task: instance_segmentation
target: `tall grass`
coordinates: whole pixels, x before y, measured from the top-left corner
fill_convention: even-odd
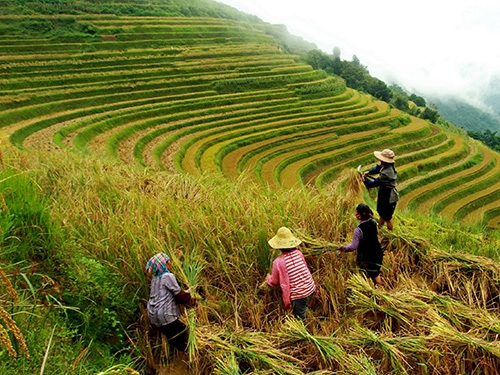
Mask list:
[[[354,254],[335,255],[335,247],[350,240],[356,221],[352,211],[366,196],[355,171],[351,171],[343,187],[332,185],[320,191],[312,189],[276,190],[268,189],[244,176],[232,181],[206,176],[199,177],[150,171],[62,151],[58,154],[26,153],[6,148],[3,157],[17,173],[29,174],[30,180],[18,180],[19,186],[35,185],[53,226],[46,226],[56,245],[39,263],[54,285],[72,289],[73,296],[51,292],[49,298],[37,293],[38,287],[49,279],[26,273],[12,279],[14,287],[27,279],[33,287],[32,298],[42,299],[63,313],[50,320],[64,329],[55,332],[46,365],[47,372],[56,365],[50,360],[64,356],[58,347],[66,348],[71,330],[78,332],[79,340],[72,358],[81,372],[99,366],[101,372],[124,369],[129,366],[137,371],[171,363],[173,354],[163,338],[150,330],[145,313],[149,282],[142,269],[150,255],[160,251],[168,252],[174,260],[174,272],[183,288],[189,288],[197,300],[197,305],[183,312],[181,318],[189,327],[189,367],[196,373],[347,374],[451,374],[463,371],[486,373],[500,369],[496,336],[500,330],[499,310],[500,269],[496,260],[466,253],[483,254],[496,246],[495,233],[478,233],[466,226],[456,230],[428,219],[397,214],[395,232],[379,231],[385,254],[382,274],[385,287],[376,289],[356,268]],[[267,241],[280,226],[288,226],[304,242],[301,246],[317,284],[318,298],[309,310],[305,325],[288,317],[282,306],[280,289],[259,289],[277,253],[268,247]],[[39,343],[29,332],[29,320],[21,319],[18,324],[32,356],[40,359],[48,345]],[[126,359],[100,350],[112,337],[128,355]],[[3,250],[0,254],[2,261],[15,262],[14,253]],[[4,193],[7,209],[12,210],[17,206]],[[42,330],[47,341],[54,323]],[[25,366],[35,371],[37,364],[26,359]],[[26,253],[24,261],[36,259],[35,254]],[[7,358],[7,364],[13,369],[19,369]],[[43,314],[48,320],[51,313],[47,309]],[[9,375],[16,372],[0,368]]]
[[[64,138],[75,134],[75,145],[85,151],[89,143],[109,129],[115,135],[108,138],[107,151],[114,157],[125,140],[141,137],[134,151],[139,162],[147,144],[157,142],[154,154],[161,168],[165,150],[179,146],[178,156],[169,156],[182,169],[184,157],[198,169],[207,154],[216,167],[231,152],[256,142],[261,146],[246,153],[238,163],[239,172],[252,160],[259,176],[264,164],[274,158],[277,166],[273,176],[279,183],[284,168],[292,171],[305,184],[314,178],[316,186],[291,190],[267,188],[244,173],[235,181],[202,174],[198,177],[155,171],[65,152],[54,154],[20,152],[5,146],[0,155],[0,373],[107,374],[148,372],[169,365],[174,356],[165,338],[149,326],[145,310],[149,281],[143,270],[149,256],[162,250],[172,256],[175,274],[182,287],[189,290],[198,303],[182,312],[181,319],[189,328],[188,365],[195,374],[380,374],[496,374],[500,372],[500,274],[497,232],[397,211],[393,233],[381,228],[379,234],[385,253],[382,275],[385,287],[377,288],[357,269],[354,254],[335,254],[338,246],[349,241],[355,226],[354,207],[363,200],[374,206],[353,167],[373,159],[370,149],[393,142],[401,164],[400,181],[450,165],[470,152],[467,141],[457,135],[445,142],[443,129],[403,116],[383,103],[373,101],[284,54],[261,25],[200,18],[161,18],[91,17],[110,41],[91,40],[83,45],[78,35],[55,35],[72,43],[55,43],[33,39],[7,40],[0,48],[9,64],[0,72],[4,81],[0,120],[4,129],[21,122],[10,138],[18,146],[38,131],[59,125],[55,140],[62,147]],[[278,253],[268,247],[267,240],[283,225],[304,241],[301,247],[317,285],[317,296],[304,324],[283,310],[280,290],[259,288]],[[469,194],[499,181],[493,173],[436,204],[437,213]],[[499,195],[498,190],[486,197],[455,205],[458,219]],[[412,180],[413,187],[437,181],[444,173]],[[434,194],[469,180],[473,174],[434,190]],[[306,145],[305,138],[328,130],[336,133],[312,139]],[[348,135],[373,130],[368,139]],[[129,1],[124,0],[112,9],[127,9]],[[1,18],[10,25],[25,18]],[[104,9],[86,2],[84,9]]]
[[[16,357],[18,353],[22,353],[29,359],[29,351],[24,337],[12,315],[7,309],[11,310],[12,307],[19,303],[19,298],[17,292],[13,287],[11,281],[2,268],[0,266],[0,286],[3,287],[0,291],[0,349],[6,350],[6,351],[9,356]],[[3,294],[3,288],[7,292]],[[17,344],[17,351],[14,345]],[[10,303],[12,306],[7,307]]]

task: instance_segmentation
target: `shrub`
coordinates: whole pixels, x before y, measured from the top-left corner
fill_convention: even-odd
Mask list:
[[[73,255],[67,262],[65,268],[68,287],[62,297],[64,303],[79,310],[69,310],[67,313],[72,324],[83,336],[85,340],[95,340],[109,342],[118,349],[123,347],[125,339],[124,329],[134,318],[136,311],[137,301],[124,293],[123,279],[117,271],[111,265],[88,256],[80,255]]]

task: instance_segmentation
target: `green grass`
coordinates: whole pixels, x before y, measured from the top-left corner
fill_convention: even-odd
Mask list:
[[[496,173],[487,178],[480,180],[476,183],[466,187],[454,193],[449,195],[445,198],[433,206],[432,211],[438,213],[445,209],[449,204],[454,203],[456,206],[461,200],[461,198],[467,197],[476,193],[495,184],[499,181],[500,176],[500,172],[496,172]],[[459,183],[463,183],[465,181],[459,181]],[[473,181],[476,179],[468,179]]]
[[[297,122],[291,121],[280,121],[272,122],[268,120],[265,126],[261,127],[252,127],[237,131],[233,133],[225,134],[216,138],[210,138],[209,134],[197,139],[203,139],[203,144],[197,149],[195,158],[196,164],[199,167],[202,154],[209,148],[223,141],[229,141],[235,138],[243,136],[253,136],[244,141],[249,143],[259,142],[267,139],[271,140],[277,137],[317,129],[322,129],[337,124],[342,124],[344,120],[326,120],[334,116],[329,116],[323,119],[321,115],[317,116],[313,113],[309,118],[302,116]],[[368,113],[373,113],[376,109],[368,107],[357,110],[349,111],[345,111],[346,115],[354,117]],[[298,127],[299,123],[302,126]]]
[[[173,139],[181,137],[183,132],[189,134],[193,131],[212,127],[221,126],[225,123],[234,123],[246,118],[250,118],[263,117],[267,115],[266,108],[274,103],[278,103],[284,106],[288,103],[293,103],[297,100],[292,98],[289,92],[281,90],[276,90],[273,92],[268,91],[264,96],[258,92],[225,96],[216,96],[222,98],[218,103],[228,102],[223,106],[219,106],[215,105],[204,109],[190,110],[185,112],[180,111],[172,115],[149,118],[145,118],[138,124],[129,126],[110,137],[108,142],[110,155],[115,155],[119,144],[139,131],[156,127],[171,122],[175,122],[175,125],[165,126],[150,132],[135,143],[134,150],[134,154],[139,162],[142,162],[142,153],[146,145],[164,134],[170,132],[183,129],[183,131],[175,134]],[[204,124],[190,131],[189,128],[198,124]],[[246,116],[237,117],[236,114],[242,115],[245,114]],[[231,114],[226,110],[231,107]],[[130,122],[125,119],[124,125]]]
[[[304,126],[299,129],[296,128],[287,130],[270,132],[245,137],[241,131],[233,135],[220,138],[216,142],[225,142],[224,146],[214,156],[215,164],[220,166],[221,160],[229,154],[229,153],[247,145],[267,143],[262,145],[258,148],[258,153],[271,148],[314,136],[318,136],[321,131],[327,139],[332,137],[332,122],[329,120],[322,122],[322,127],[318,128],[311,123],[312,126]],[[339,117],[346,113],[353,113],[359,108],[364,108],[365,104],[362,103],[350,106],[345,105],[337,110],[331,109],[327,111],[329,118],[333,118],[336,112],[341,112]],[[346,130],[335,127],[334,137],[344,134]],[[277,138],[293,134],[297,135],[289,137],[285,140],[277,141]],[[310,133],[311,128],[313,130],[318,129],[319,131],[315,133]],[[243,164],[238,161],[238,168],[242,168]],[[301,123],[304,124],[305,117],[301,117]],[[372,111],[372,109],[366,108],[366,112]],[[320,112],[311,112],[311,114],[320,114]],[[215,145],[215,144],[205,145],[208,147]],[[250,153],[250,158],[255,153]],[[327,129],[320,131],[323,127]],[[244,137],[239,139],[242,135]]]
[[[334,138],[387,126],[397,129],[404,123],[396,121],[388,108],[376,111],[361,100],[359,94],[346,89],[342,80],[312,69],[299,61],[299,57],[282,52],[288,48],[272,37],[277,31],[267,24],[230,19],[171,17],[167,19],[161,17],[65,16],[48,17],[40,14],[35,16],[1,17],[4,23],[0,76],[4,82],[0,94],[0,121],[4,129],[14,129],[7,135],[16,146],[38,147],[38,131],[57,146],[87,152],[94,150],[125,161],[135,160],[139,164],[172,171],[187,168],[195,173],[202,173],[206,170],[238,174],[251,165],[251,173],[264,182],[281,184],[284,170],[287,179],[323,187],[339,177],[345,157],[355,157],[353,153],[335,152],[334,147],[349,147],[354,141],[336,142]],[[433,171],[445,168],[459,172],[457,164],[471,152],[466,139],[461,146],[450,138],[444,142],[451,130],[432,127],[433,135],[391,146],[399,157],[399,183],[409,182],[413,188],[436,183],[440,180]],[[400,134],[392,138],[377,132],[373,143],[362,141],[365,147],[385,147],[382,141],[397,142],[405,137]],[[324,131],[327,127],[336,128],[333,137],[312,134]],[[371,151],[356,158],[354,162],[368,163]],[[414,200],[410,207],[417,209],[425,197]],[[476,202],[478,208],[487,201],[483,199]]]
[[[235,105],[231,107],[240,116],[235,116],[233,112],[228,113],[223,109],[219,110],[222,114],[217,116],[213,116],[209,122],[203,117],[185,122],[180,125],[163,127],[150,132],[137,141],[134,147],[134,155],[139,162],[143,164],[143,159],[142,155],[145,148],[149,143],[171,131],[183,128],[188,128],[195,125],[204,124],[197,131],[208,129],[215,126],[223,126],[229,124],[233,124],[238,121],[259,118],[267,115],[266,111],[268,106],[279,103],[282,108],[290,107],[294,109],[297,99],[292,97],[288,91],[278,90],[274,95],[270,91],[264,95],[258,94],[253,100],[240,105]],[[189,135],[192,132],[188,131],[184,133],[179,132],[168,138],[163,141],[161,146],[155,151],[159,154],[163,153],[167,147],[177,140],[181,138],[183,134]],[[133,131],[149,127],[148,121],[130,130]],[[259,97],[266,101],[258,101]],[[214,110],[211,114],[218,112]]]
[[[323,150],[316,150],[313,155],[319,155],[316,159],[304,166],[300,167],[297,171],[297,175],[302,182],[311,181],[311,176],[321,174],[324,178],[328,179],[346,167],[359,164],[366,165],[369,159],[365,156],[355,159],[351,159],[353,156],[366,154],[366,149],[393,142],[398,142],[412,137],[417,139],[422,136],[428,135],[430,131],[428,128],[424,127],[415,131],[411,131],[400,134],[392,134],[382,140],[377,140],[338,152],[333,148],[328,149],[329,153],[324,153]],[[394,123],[398,123],[401,119],[396,115],[384,118],[383,116],[379,119],[346,128],[346,135],[352,132],[384,126],[392,127]],[[297,160],[301,155],[289,159],[277,168],[278,175],[288,164]],[[326,174],[322,174],[325,168],[330,170]]]
[[[455,212],[454,219],[461,221],[466,215],[467,215],[476,210],[484,206],[488,203],[497,201],[500,197],[500,189],[490,192],[482,196],[477,198],[470,202],[464,205],[459,209]],[[498,175],[495,177],[499,178]]]
[[[480,152],[474,155],[468,160],[453,167],[427,177],[427,176],[407,185],[399,191],[402,196],[416,189],[430,185],[433,187],[423,193],[415,197],[409,202],[408,207],[411,209],[417,209],[420,204],[430,198],[436,195],[440,190],[445,191],[454,185],[448,185],[439,189],[442,185],[442,182],[438,185],[434,183],[444,178],[452,176],[464,171],[466,171],[472,167],[478,165],[483,159],[483,154]],[[491,163],[484,167],[486,168],[480,170],[477,175],[469,176],[469,180],[473,179],[477,176],[483,174],[495,165]],[[468,181],[464,177],[459,175],[455,180],[459,183],[463,183]]]

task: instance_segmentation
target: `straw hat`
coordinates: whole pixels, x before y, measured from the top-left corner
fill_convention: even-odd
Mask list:
[[[278,229],[278,230],[275,236],[268,241],[270,246],[275,249],[288,249],[293,248],[299,245],[302,241],[292,235],[291,231],[287,227],[282,227]]]
[[[374,154],[376,158],[387,163],[394,163],[395,161],[394,159],[395,155],[393,151],[389,149],[384,149],[383,151],[379,152],[380,151],[375,151]]]

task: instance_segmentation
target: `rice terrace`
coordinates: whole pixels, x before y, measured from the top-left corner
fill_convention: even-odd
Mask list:
[[[278,374],[282,375],[373,374],[500,374],[500,234],[500,155],[446,121],[431,121],[405,112],[366,92],[349,87],[342,77],[314,68],[304,58],[311,44],[289,34],[282,26],[272,25],[222,4],[206,0],[169,0],[61,1],[5,0],[0,8],[0,374]],[[354,256],[333,251],[351,239],[356,222],[352,211],[362,200],[375,207],[376,194],[361,187],[355,167],[371,168],[375,163],[373,151],[390,147],[396,154],[399,193],[394,232],[381,228],[379,234],[385,252],[383,268],[384,287],[378,289],[357,270]],[[171,255],[177,278],[198,300],[195,307],[183,311],[182,319],[189,328],[188,364],[181,363],[160,334],[150,329],[145,309],[150,281],[143,268],[152,254],[163,251]],[[288,226],[303,242],[301,247],[317,285],[318,295],[305,323],[291,318],[283,309],[279,290],[259,288],[277,255],[266,242],[280,226]]]

